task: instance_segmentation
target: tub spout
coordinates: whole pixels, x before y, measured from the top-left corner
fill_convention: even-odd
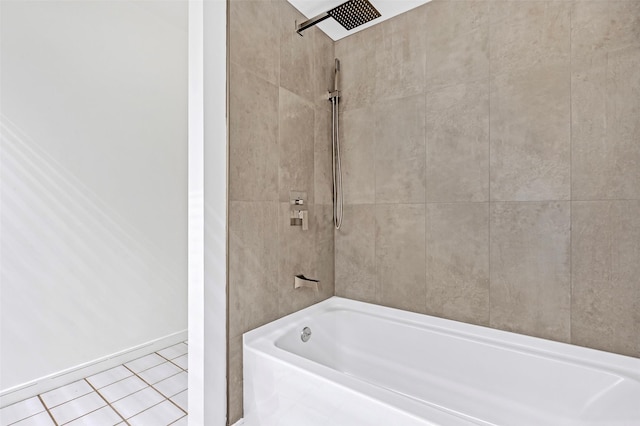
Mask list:
[[[302,287],[307,288],[313,289],[317,291],[319,290],[319,280],[315,280],[313,279],[307,278],[303,275],[295,275],[294,280],[294,289],[297,289]]]

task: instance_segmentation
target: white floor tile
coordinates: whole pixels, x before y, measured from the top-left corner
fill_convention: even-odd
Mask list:
[[[40,395],[42,401],[36,396],[0,409],[0,426],[53,426],[57,425],[88,426],[126,426],[123,417],[131,420],[129,424],[147,426],[160,425],[187,426],[188,418],[185,414],[187,407],[188,374],[184,371],[188,365],[187,341],[159,351],[163,356],[154,353],[137,359],[131,362],[100,373]],[[148,386],[146,382],[152,383],[157,389]],[[100,390],[100,394],[94,392],[93,387]],[[46,411],[45,404],[49,408],[51,415]],[[171,402],[164,397],[171,397]],[[108,406],[105,399],[113,406]],[[140,376],[133,375],[132,370]]]
[[[171,400],[184,410],[187,411],[188,409],[188,391],[186,390],[182,392],[177,394],[170,398]]]
[[[122,422],[122,418],[111,408],[106,406],[81,417],[67,424],[71,426],[112,426],[121,422]]]
[[[97,390],[105,386],[109,385],[113,383],[121,380],[132,375],[131,371],[130,371],[125,367],[121,365],[105,371],[89,377],[87,379]]]
[[[175,345],[159,351],[157,353],[163,357],[167,359],[171,360],[179,356],[186,354],[188,351],[188,347],[185,343],[180,343]]]
[[[93,392],[58,406],[50,410],[51,413],[58,424],[63,424],[96,410],[106,405],[106,403],[97,393]]]
[[[170,425],[172,426],[188,426],[188,416],[185,415],[185,416],[181,418],[175,422]]]
[[[161,393],[166,397],[169,398],[187,389],[188,387],[188,375],[186,372],[182,372],[154,384],[153,387]]]
[[[173,363],[186,370],[188,369],[188,355],[186,354],[172,360]]]
[[[0,424],[4,426],[34,415],[44,411],[45,408],[37,397],[33,397],[28,399],[27,399],[0,409]]]
[[[166,400],[161,403],[152,407],[149,409],[129,419],[128,421],[131,426],[167,426],[184,415],[183,411],[179,409],[169,401]]]
[[[108,402],[112,403],[118,400],[136,392],[148,386],[146,383],[136,376],[132,376],[100,389],[99,392]]]
[[[180,368],[170,362],[166,362],[164,363],[146,370],[139,373],[138,374],[143,380],[150,384],[154,384],[158,382],[183,371]]]
[[[155,390],[149,387],[144,389],[126,397],[112,404],[112,407],[126,419],[127,419],[155,405],[165,399],[162,395]]]
[[[89,384],[84,380],[80,380],[67,385],[42,394],[40,395],[46,406],[50,409],[59,405],[77,398],[84,395],[91,393],[93,390]]]
[[[161,364],[167,361],[158,355],[154,353],[149,355],[142,357],[130,362],[124,365],[133,371],[133,372],[138,373],[145,370],[160,364]]]
[[[30,417],[29,417],[18,422],[11,425],[13,426],[55,426],[55,423],[51,419],[51,418],[47,412],[43,412]]]

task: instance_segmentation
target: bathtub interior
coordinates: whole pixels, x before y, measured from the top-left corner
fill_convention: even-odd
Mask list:
[[[311,364],[340,373],[353,380],[384,389],[418,402],[462,417],[481,420],[480,424],[509,424],[518,418],[518,424],[634,424],[629,422],[640,422],[640,378],[640,368],[634,371],[627,366],[640,366],[632,359],[524,336],[516,336],[515,342],[510,340],[514,334],[425,316],[398,311],[335,298],[322,308],[299,313],[273,330],[270,337],[272,351],[288,353],[299,367]],[[312,330],[311,338],[303,343],[299,334],[305,326]],[[582,353],[599,355],[594,358],[582,357]],[[603,363],[603,358],[613,360],[612,364]]]

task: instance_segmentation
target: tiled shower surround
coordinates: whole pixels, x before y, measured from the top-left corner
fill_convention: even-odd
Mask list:
[[[336,295],[640,357],[640,67],[640,1],[433,1],[425,6],[335,43],[335,55],[342,60],[345,224],[335,237]]]
[[[242,366],[241,339],[244,332],[334,295],[334,236],[332,224],[331,175],[331,106],[325,95],[331,82],[334,57],[333,41],[315,27],[301,37],[294,32],[294,22],[303,18],[286,0],[272,1],[230,0],[230,30],[229,188],[229,415],[228,419],[231,425],[242,416]],[[308,192],[309,230],[304,232],[300,226],[290,226],[290,190]],[[296,273],[320,280],[319,293],[306,289],[294,291],[293,286]]]
[[[640,1],[435,1],[334,43],[315,28],[297,37],[293,22],[301,16],[285,1],[230,1],[230,194],[229,231],[230,423],[242,416],[241,333],[333,294],[365,301],[640,357],[640,38]],[[342,230],[332,233],[331,220],[330,104],[323,97],[331,81],[334,56],[341,60],[341,117],[345,212]],[[288,225],[288,190],[309,192],[312,227],[307,233]],[[301,273],[321,279],[320,294],[293,291],[292,275]]]

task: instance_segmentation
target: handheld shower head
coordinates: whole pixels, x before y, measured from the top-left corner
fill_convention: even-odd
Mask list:
[[[339,59],[335,58],[334,78],[334,92],[339,93],[339,79],[340,63]]]

